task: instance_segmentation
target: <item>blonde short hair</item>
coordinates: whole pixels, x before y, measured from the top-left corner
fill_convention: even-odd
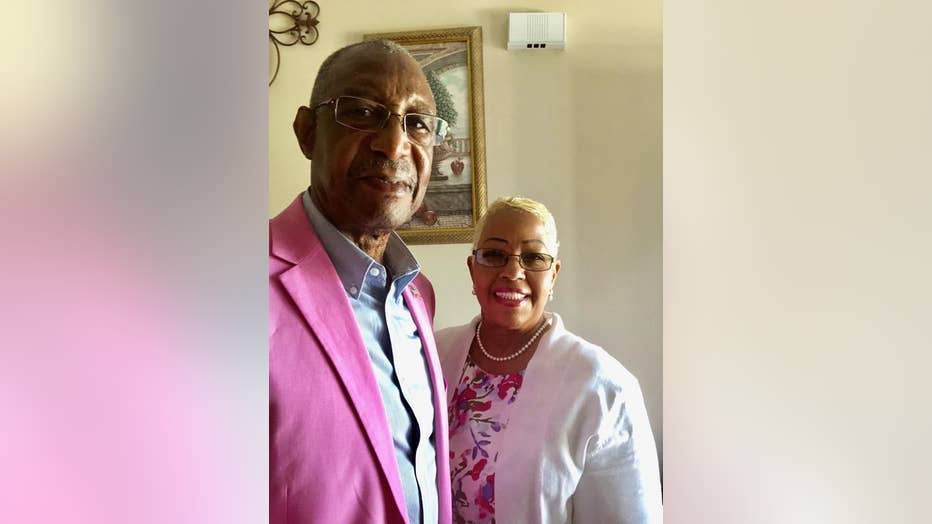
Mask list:
[[[500,198],[494,201],[478,221],[474,230],[473,249],[477,248],[486,223],[489,217],[507,209],[517,210],[531,214],[540,220],[544,227],[544,241],[552,256],[556,257],[559,249],[559,242],[557,236],[557,230],[554,218],[545,205],[532,199],[518,196]]]

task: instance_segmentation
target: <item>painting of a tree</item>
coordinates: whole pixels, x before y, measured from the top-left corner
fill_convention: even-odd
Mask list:
[[[458,115],[454,102],[447,88],[434,71],[426,71],[426,77],[429,85],[433,93],[437,110],[437,116],[447,121],[451,127],[455,125],[457,121]]]
[[[365,40],[385,39],[396,42],[406,49],[422,68],[435,102],[434,114],[446,121],[449,127],[443,141],[433,147],[430,177],[422,203],[411,219],[397,230],[406,243],[471,243],[475,225],[487,206],[485,174],[481,27],[469,27],[388,33],[365,34]]]

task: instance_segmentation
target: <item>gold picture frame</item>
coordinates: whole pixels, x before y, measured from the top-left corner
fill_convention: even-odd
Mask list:
[[[435,147],[431,177],[424,203],[412,219],[396,231],[409,244],[471,243],[475,224],[487,207],[483,88],[482,43],[481,26],[443,29],[386,33],[364,34],[364,40],[391,40],[405,47],[422,66],[434,93],[438,108],[438,115],[450,122],[450,130],[444,143]]]

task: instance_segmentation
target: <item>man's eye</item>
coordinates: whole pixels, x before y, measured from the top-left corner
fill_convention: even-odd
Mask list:
[[[349,111],[349,116],[356,118],[368,118],[374,116],[375,112],[372,108],[366,107],[359,107],[353,108]]]
[[[411,114],[407,118],[407,127],[409,131],[426,132],[430,132],[430,126],[426,119],[418,115]]]

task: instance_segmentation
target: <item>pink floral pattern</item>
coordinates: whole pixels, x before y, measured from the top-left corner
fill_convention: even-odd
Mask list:
[[[510,410],[523,381],[523,371],[505,375],[491,375],[480,368],[468,357],[464,370],[449,407],[451,479],[453,502],[453,515],[455,524],[478,523],[495,523],[494,467],[498,456],[497,446],[508,422]]]

